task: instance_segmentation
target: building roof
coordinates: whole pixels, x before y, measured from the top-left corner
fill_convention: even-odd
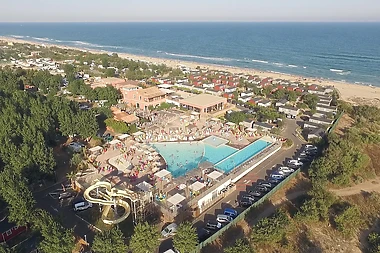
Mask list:
[[[260,101],[257,103],[264,104],[271,103],[271,101],[269,100],[264,100],[266,99]]]
[[[282,108],[287,110],[291,110],[297,112],[299,112],[300,109],[296,107],[288,106],[279,106],[279,108]]]
[[[156,87],[151,87],[149,88],[141,89],[136,92],[141,96],[145,98],[152,98],[160,96],[164,96],[166,94],[164,93]]]
[[[119,121],[123,121],[128,124],[137,122],[139,119],[138,117],[133,114],[129,114],[125,112],[121,112],[116,114],[115,113],[114,118]]]
[[[215,104],[224,103],[226,102],[226,98],[216,96],[208,94],[201,94],[184,99],[183,98],[180,102],[183,104],[184,104],[196,107],[207,107],[215,105]]]
[[[335,106],[329,106],[318,104],[315,106],[318,107],[323,108],[336,110],[338,108]]]
[[[322,122],[331,124],[331,123],[335,120],[331,119],[316,117],[310,117],[309,121],[310,120],[313,120]]]
[[[184,197],[184,196],[178,193],[176,193],[176,194],[172,196],[168,199],[167,198],[167,202],[171,203],[172,205],[176,205],[180,203],[187,198]]]
[[[270,124],[262,122],[256,122],[254,125],[259,127],[267,129],[271,129],[275,127],[274,126]]]

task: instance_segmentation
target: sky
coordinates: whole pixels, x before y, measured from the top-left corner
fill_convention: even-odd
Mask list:
[[[274,22],[278,21],[299,22],[380,22],[380,0],[63,0],[0,0],[0,22],[141,22],[160,21],[164,22],[187,21],[229,21]]]

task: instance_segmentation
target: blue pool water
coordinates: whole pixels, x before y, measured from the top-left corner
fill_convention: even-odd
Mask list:
[[[198,167],[201,162],[208,161],[215,164],[221,161],[227,157],[238,151],[238,150],[227,145],[223,145],[216,147],[206,144],[200,141],[201,142],[165,143],[156,143],[152,145],[164,158],[166,161],[168,166],[168,170],[172,173],[173,177],[178,177],[183,175],[189,171],[193,169]]]
[[[263,150],[265,148],[271,144],[271,143],[261,140],[257,140],[249,145],[243,149],[236,152],[230,156],[223,160],[218,163],[215,164],[215,167],[222,171],[227,172],[231,171],[234,167],[238,166],[247,160],[251,157],[257,154]]]
[[[198,167],[201,162],[208,161],[216,165],[217,168],[225,172],[228,172],[245,161],[252,156],[258,153],[270,144],[262,140],[258,140],[241,150],[236,149],[226,145],[221,145],[216,147],[206,144],[201,141],[197,142],[167,143],[155,143],[151,145],[163,156],[167,163],[168,167],[167,169],[171,172],[174,178],[182,176],[191,170]]]

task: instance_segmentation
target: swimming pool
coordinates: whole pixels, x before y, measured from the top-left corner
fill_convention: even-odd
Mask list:
[[[191,170],[198,167],[201,162],[208,161],[216,165],[215,167],[225,172],[228,172],[262,150],[271,143],[262,140],[258,140],[241,150],[239,150],[224,144],[217,146],[210,145],[202,141],[190,142],[183,142],[177,143],[173,142],[167,143],[155,143],[151,144],[166,161],[168,167],[167,168],[172,174],[174,178],[182,176]]]
[[[237,152],[238,150],[227,145],[223,145],[216,147],[206,144],[201,141],[196,142],[166,143],[155,143],[151,145],[164,157],[168,166],[168,170],[172,173],[173,177],[178,177],[183,175],[189,171],[193,169],[198,167],[201,162],[208,161],[215,164],[221,161],[232,154]]]
[[[257,154],[270,145],[272,143],[262,140],[257,140],[244,148],[234,153],[227,157],[223,160],[215,164],[216,168],[225,172],[229,172],[230,171],[241,164],[246,161],[253,156]]]

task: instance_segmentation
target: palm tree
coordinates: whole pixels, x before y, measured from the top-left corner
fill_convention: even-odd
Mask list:
[[[71,185],[73,189],[75,188],[75,184],[74,183],[76,179],[76,172],[74,171],[72,171],[66,174],[66,178],[69,180]]]

